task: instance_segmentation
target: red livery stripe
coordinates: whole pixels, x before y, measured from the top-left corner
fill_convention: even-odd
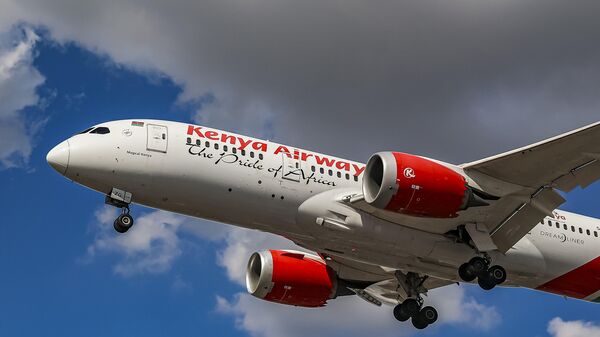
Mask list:
[[[600,256],[582,266],[563,275],[537,288],[539,290],[580,299],[583,299],[599,291],[600,289]]]

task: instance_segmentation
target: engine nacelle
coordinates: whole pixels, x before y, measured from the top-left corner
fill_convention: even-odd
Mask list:
[[[363,181],[363,194],[366,202],[377,208],[413,216],[437,218],[452,218],[458,216],[458,212],[473,206],[482,206],[487,204],[475,196],[462,175],[443,165],[428,159],[399,152],[381,152],[372,156],[367,164]]]
[[[337,287],[337,277],[334,271],[330,268],[318,257],[299,252],[270,250],[254,253],[250,258],[247,266],[246,279],[247,291],[254,296],[269,301],[289,305],[304,307],[323,307],[328,300],[336,297]]]

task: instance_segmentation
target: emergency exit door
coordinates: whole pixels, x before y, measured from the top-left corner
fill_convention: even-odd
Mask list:
[[[166,153],[167,152],[168,138],[168,131],[166,126],[159,125],[153,124],[147,124],[147,150]]]

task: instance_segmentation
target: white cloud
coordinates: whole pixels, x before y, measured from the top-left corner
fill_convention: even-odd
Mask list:
[[[255,298],[245,293],[238,293],[230,301],[222,297],[217,297],[216,311],[224,314],[233,315],[238,328],[249,333],[254,336],[267,337],[342,336],[394,336],[411,334],[414,330],[409,322],[402,324],[393,319],[392,308],[388,306],[376,307],[356,297],[343,297],[330,301],[326,307],[314,309],[299,308],[266,302]],[[432,328],[441,327],[446,324],[463,325],[472,329],[487,331],[500,324],[500,318],[495,308],[483,305],[466,295],[465,290],[457,287],[448,287],[432,292],[425,303],[435,305],[440,313],[439,321]]]
[[[577,321],[565,321],[558,317],[551,320],[548,325],[548,332],[554,337],[600,337],[600,325],[591,322]]]
[[[94,226],[95,239],[87,250],[87,259],[91,260],[101,253],[112,253],[119,256],[119,260],[114,267],[114,273],[127,277],[138,274],[149,273],[162,273],[170,270],[173,263],[182,253],[182,240],[177,233],[184,232],[207,240],[218,240],[224,236],[227,229],[217,224],[210,222],[162,211],[154,211],[136,216],[134,227],[124,234],[117,234],[113,228],[113,222],[118,214],[118,210],[112,207],[106,206],[96,212],[96,222]],[[181,282],[176,282],[175,287],[181,286]]]
[[[28,122],[22,111],[25,107],[37,105],[40,100],[35,89],[45,81],[44,77],[33,67],[33,61],[35,56],[34,47],[39,38],[30,28],[14,28],[9,32],[0,32],[0,145],[0,168],[18,167],[27,165],[32,149],[32,138],[44,122]]]
[[[245,274],[247,262],[252,253],[260,250],[273,249],[288,249],[303,250],[296,246],[290,241],[282,237],[270,234],[252,230],[237,228],[233,228],[228,233],[225,240],[225,247],[218,252],[218,264],[226,269],[227,274],[230,280],[240,285],[245,285]]]
[[[88,247],[88,257],[93,257],[102,252],[113,252],[120,256],[119,261],[114,268],[115,273],[124,276],[129,276],[141,273],[159,273],[169,270],[174,260],[182,254],[179,245],[179,239],[176,232],[182,221],[182,217],[170,213],[158,211],[144,215],[136,219],[134,227],[124,235],[117,235],[113,228],[113,221],[118,214],[117,210],[107,206],[96,213],[99,228],[94,243]]]

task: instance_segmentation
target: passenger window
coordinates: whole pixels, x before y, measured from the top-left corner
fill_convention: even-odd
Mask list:
[[[341,172],[338,171],[337,173],[337,177],[340,178],[341,178]]]
[[[574,226],[571,226],[572,233],[573,232],[575,232],[576,231]]]
[[[262,153],[259,153],[259,159],[262,160],[264,159],[262,158],[264,158]]]
[[[226,153],[228,150],[228,149],[227,145],[225,145],[224,144],[223,149]]]
[[[241,155],[244,156],[245,156],[246,151],[245,150],[241,150]]]
[[[346,176],[346,180],[350,180],[350,176],[349,173],[346,173],[345,178]]]
[[[298,170],[299,166],[299,162],[296,162],[295,165],[295,166]]]
[[[586,233],[589,237],[591,234],[590,230],[588,229],[587,228]]]
[[[324,168],[321,167],[320,169],[320,173],[323,174],[324,174]]]
[[[254,152],[253,151],[249,151],[251,152],[249,153],[251,158],[254,158]]]
[[[237,153],[237,148],[233,147],[232,149],[232,153],[235,154]]]
[[[333,172],[330,168],[330,170],[328,170],[328,174],[331,176],[333,176]]]
[[[560,229],[560,226],[558,222],[554,223],[556,224],[556,228]]]
[[[201,145],[201,140],[199,139],[197,140],[196,141],[196,145],[199,146]]]
[[[89,132],[92,134],[106,134],[110,133],[110,130],[106,127],[99,127]]]
[[[552,226],[552,222],[550,221],[548,221],[548,224],[551,228]]]
[[[214,147],[217,151],[219,149],[219,145],[220,144],[216,143],[215,142]]]
[[[358,176],[355,175],[354,177],[354,181],[357,182],[358,182]]]
[[[568,230],[568,227],[565,223],[563,226],[564,230]]]
[[[187,139],[187,144],[191,144],[192,142],[191,138],[189,136]]]
[[[579,233],[582,234],[583,234],[583,229],[581,228],[579,228]]]
[[[594,236],[597,237],[598,237],[598,232],[594,231]]]
[[[316,169],[314,165],[311,166],[311,171],[314,172],[315,172]]]

